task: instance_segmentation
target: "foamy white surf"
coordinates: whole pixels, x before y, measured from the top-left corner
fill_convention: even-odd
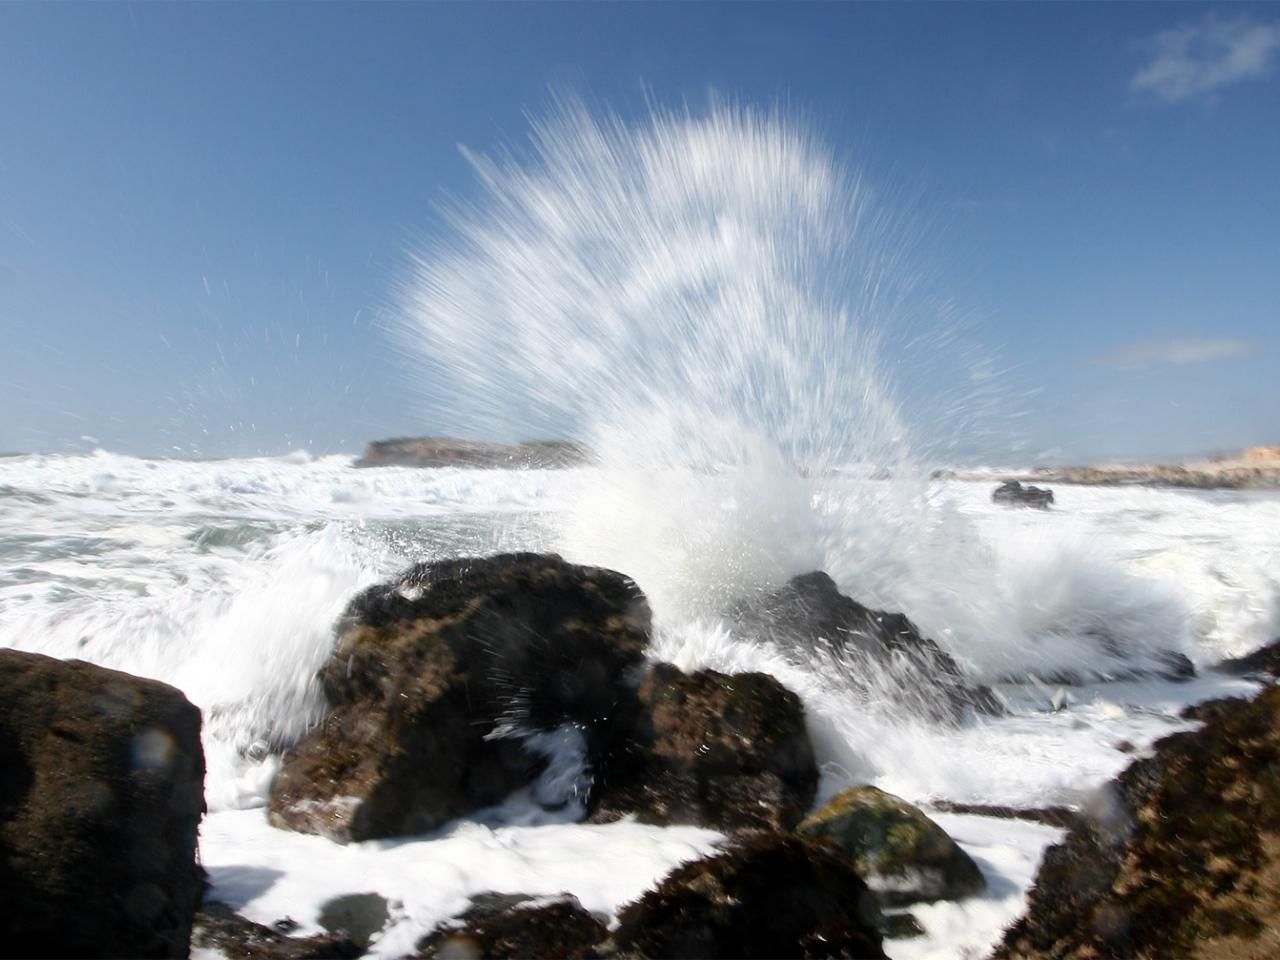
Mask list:
[[[0,645],[92,661],[174,683],[204,710],[210,814],[202,831],[202,854],[218,895],[262,922],[287,914],[311,929],[323,900],[339,893],[378,891],[396,903],[393,926],[373,950],[390,958],[481,890],[573,894],[608,914],[679,862],[710,848],[713,832],[576,826],[520,797],[476,826],[456,825],[437,836],[347,848],[270,829],[261,809],[274,767],[270,752],[300,734],[321,708],[312,678],[330,648],[332,619],[356,590],[416,560],[510,549],[562,549],[560,520],[599,477],[594,469],[556,472],[354,469],[347,458],[163,462],[99,455],[0,459]],[[811,493],[824,544],[821,560],[850,596],[908,612],[952,652],[990,677],[1089,663],[1098,651],[1088,625],[1120,619],[1128,642],[1154,644],[1168,633],[1200,665],[1247,650],[1280,634],[1280,499],[1273,495],[1059,487],[1057,508],[1047,514],[992,506],[987,484],[941,483],[926,491],[927,514],[885,529],[890,517],[861,505],[893,500],[890,483],[836,477],[814,480]],[[655,601],[659,629],[651,655],[691,669],[768,670],[802,695],[823,768],[822,797],[850,782],[871,782],[920,803],[935,799],[1026,805],[1075,802],[1130,761],[1118,744],[1144,745],[1184,725],[1176,715],[1187,702],[1252,688],[1211,673],[1182,686],[1151,679],[1060,689],[1029,680],[1001,687],[1014,714],[954,730],[929,725],[895,710],[892,687],[871,700],[856,697],[838,674],[735,636],[717,616]],[[963,818],[943,820],[993,880],[986,897],[916,910],[931,936],[890,946],[894,956],[961,957],[964,945],[989,944],[1017,911],[1041,848],[1057,834],[1047,829]],[[660,569],[639,580],[657,598],[663,595]]]

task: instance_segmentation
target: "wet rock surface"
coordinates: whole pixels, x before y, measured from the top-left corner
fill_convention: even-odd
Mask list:
[[[1219,671],[1236,675],[1253,676],[1262,679],[1273,679],[1280,678],[1280,639],[1243,657],[1224,660],[1216,667]]]
[[[970,710],[992,715],[1004,712],[1001,704],[987,687],[967,683],[958,664],[931,639],[922,636],[916,626],[903,614],[872,610],[843,595],[828,574],[818,571],[794,577],[781,590],[738,606],[730,615],[745,636],[760,636],[785,648],[796,648],[804,655],[816,649],[827,653],[855,684],[861,680],[869,691],[875,689],[877,674],[886,673],[895,679],[903,697],[912,696],[914,709],[937,720],[960,721]]]
[[[1010,928],[996,956],[1005,958],[1182,957],[1264,958],[1280,955],[1280,687],[1269,687],[1253,700],[1212,701],[1187,712],[1205,723],[1201,730],[1175,734],[1158,742],[1154,756],[1136,761],[1105,791],[1093,814],[1047,851],[1030,895],[1028,913]]]
[[[1054,501],[1054,495],[1051,490],[1030,485],[1024,486],[1019,480],[1007,480],[996,487],[992,494],[992,501],[1001,505],[1028,507],[1038,509],[1047,509]]]
[[[228,905],[217,902],[206,902],[197,916],[191,945],[206,950],[215,950],[231,960],[352,960],[364,955],[366,944],[358,943],[344,934],[329,933],[307,937],[291,937],[270,927],[253,922],[235,913]]]
[[[845,789],[798,825],[796,832],[810,840],[826,842],[848,859],[885,905],[963,898],[981,892],[987,884],[977,865],[944,830],[913,805],[870,785]]]
[[[634,697],[630,673],[640,664],[649,635],[650,611],[634,582],[613,571],[569,564],[554,555],[511,554],[482,559],[453,560],[415,566],[391,584],[376,585],[355,598],[338,624],[335,648],[319,677],[331,708],[322,723],[286,754],[268,804],[273,825],[326,835],[341,842],[425,832],[446,821],[498,801],[535,778],[543,761],[523,748],[520,734],[571,724],[582,732],[594,767],[609,769],[612,750],[633,721]]]
[[[0,888],[5,892],[0,922],[6,956],[81,956],[186,957],[193,916],[202,896],[203,874],[195,860],[198,825],[204,810],[203,787],[204,767],[199,712],[176,688],[79,661],[65,661],[13,650],[0,650]]]
[[[592,797],[592,820],[603,823],[633,813],[643,822],[662,824],[695,824],[723,830],[752,829],[787,830],[799,821],[813,801],[818,774],[800,700],[772,677],[761,673],[725,674],[709,670],[685,674],[668,664],[657,664],[638,689],[639,708],[631,746],[608,779],[602,781]]]
[[[601,956],[596,947],[608,938],[608,931],[600,920],[584,909],[577,899],[567,894],[552,898],[535,898],[527,895],[487,893],[472,897],[470,908],[455,921],[441,925],[418,943],[420,958],[509,958],[532,957],[576,960]]]
[[[745,834],[726,852],[683,865],[621,913],[613,940],[620,955],[658,958],[677,957],[835,957],[884,958],[875,898],[847,862],[826,849],[793,836]]]

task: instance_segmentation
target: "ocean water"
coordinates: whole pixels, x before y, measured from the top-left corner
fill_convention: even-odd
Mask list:
[[[573,892],[591,909],[610,914],[678,863],[709,850],[722,838],[708,830],[631,825],[587,826],[541,808],[531,792],[426,837],[344,846],[267,827],[263,806],[278,753],[321,715],[315,674],[331,646],[333,621],[352,593],[418,560],[518,549],[555,550],[578,562],[607,562],[633,575],[654,600],[656,629],[650,657],[690,668],[769,671],[802,696],[822,769],[822,798],[850,783],[870,782],[922,804],[942,800],[1024,805],[1089,805],[1092,792],[1131,761],[1123,742],[1139,750],[1185,724],[1176,715],[1187,702],[1254,689],[1206,668],[1280,636],[1280,496],[1061,486],[1052,511],[1009,510],[990,503],[990,484],[866,479],[853,470],[807,479],[805,487],[818,564],[850,595],[867,604],[903,610],[979,679],[996,684],[1011,713],[957,727],[934,726],[912,713],[910,695],[887,680],[869,694],[833,665],[735,635],[696,581],[702,568],[687,563],[627,570],[627,556],[647,557],[653,544],[615,542],[605,559],[578,529],[580,503],[612,488],[598,467],[559,471],[356,469],[347,457],[155,462],[99,452],[81,456],[28,456],[0,459],[0,645],[85,660],[175,684],[204,711],[208,814],[201,831],[201,856],[219,897],[263,923],[288,915],[310,931],[326,898],[343,893],[377,891],[392,900],[393,924],[371,948],[376,956],[400,956],[427,929],[464,908],[468,895],[490,889],[537,894]],[[1059,832],[1038,825],[938,814],[990,877],[987,896],[916,909],[930,936],[890,944],[892,955],[957,957],[990,944],[1018,911],[1041,851]],[[1202,668],[1199,678],[1179,685],[1151,675],[1108,681],[1161,649],[1179,649]],[[1063,688],[1043,679],[1068,668],[1089,674],[1089,683]],[[680,475],[669,483],[715,484],[717,477]],[[705,575],[719,584],[725,571],[713,562]]]

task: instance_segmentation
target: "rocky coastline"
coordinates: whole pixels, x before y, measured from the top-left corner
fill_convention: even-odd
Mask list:
[[[559,469],[584,465],[591,459],[588,451],[580,444],[563,440],[534,440],[511,444],[440,437],[403,437],[371,442],[367,446],[363,456],[354,462],[354,467],[369,468],[393,466],[430,468],[459,467],[486,469]]]
[[[1143,486],[1194,489],[1267,490],[1280,489],[1280,446],[1254,446],[1237,455],[1176,464],[1108,464],[1089,466],[1042,467],[1025,471],[999,472],[938,471],[936,478],[990,482],[1052,483],[1099,486]]]

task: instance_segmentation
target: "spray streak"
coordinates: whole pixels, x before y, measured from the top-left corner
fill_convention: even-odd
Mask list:
[[[471,157],[484,191],[479,203],[454,212],[452,243],[415,261],[402,340],[424,363],[427,400],[459,432],[494,436],[574,433],[598,453],[604,470],[566,525],[564,550],[625,568],[655,596],[659,609],[714,603],[816,566],[821,560],[809,478],[852,464],[906,469],[916,448],[945,435],[972,407],[944,396],[943,378],[917,378],[934,389],[928,432],[905,422],[886,343],[895,339],[914,368],[936,362],[952,338],[929,313],[903,263],[906,246],[861,180],[851,175],[811,136],[778,116],[716,105],[704,115],[657,112],[635,126],[563,103],[550,121],[534,127],[531,159]]]

